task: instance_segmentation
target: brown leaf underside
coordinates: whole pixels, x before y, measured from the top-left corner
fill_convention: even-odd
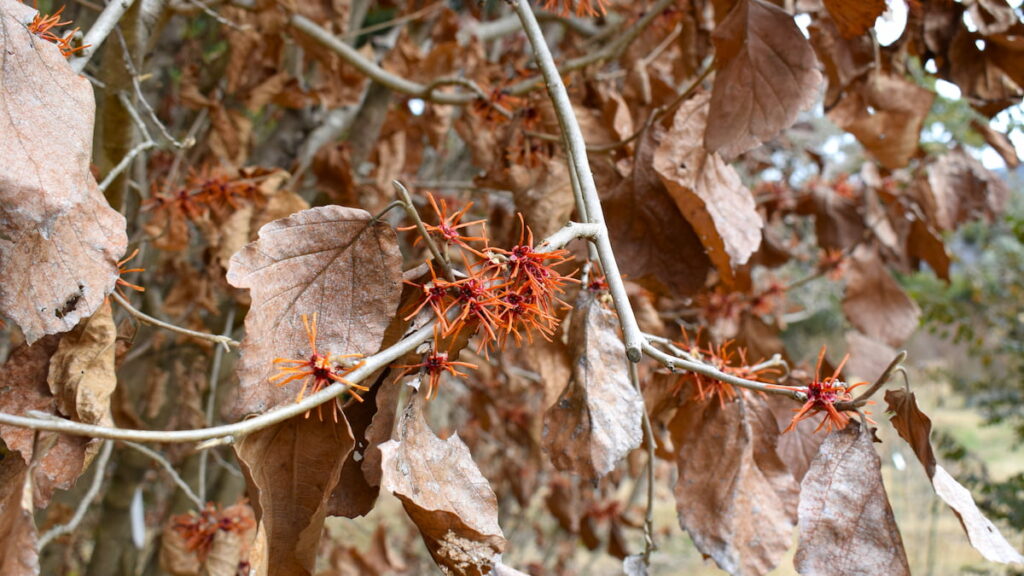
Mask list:
[[[363,210],[336,206],[326,206],[303,211],[263,226],[257,241],[248,245],[231,259],[227,279],[233,286],[250,289],[253,304],[246,318],[246,332],[238,369],[240,386],[230,411],[235,418],[264,411],[294,401],[299,386],[274,387],[267,381],[274,373],[274,358],[308,358],[311,352],[300,315],[317,313],[319,329],[317,343],[320,354],[373,354],[379,349],[386,328],[397,307],[401,291],[401,259],[394,230],[383,222],[373,223],[370,215]]]
[[[732,280],[733,268],[745,264],[760,245],[763,222],[757,210],[751,193],[742,183],[737,172],[723,160],[719,154],[706,151],[701,143],[701,135],[709,120],[707,95],[700,95],[686,102],[677,111],[670,131],[664,135],[654,155],[654,167],[679,209],[697,232],[711,260],[725,279]]]
[[[382,444],[382,486],[401,500],[409,516],[417,526],[435,561],[452,574],[478,576],[489,570],[505,547],[506,541],[497,521],[497,499],[492,489],[473,461],[468,449],[457,434],[443,440],[434,435],[424,419],[419,397],[414,396],[398,424],[398,439]]]
[[[799,573],[816,576],[885,575],[891,576],[910,575],[909,568],[902,541],[881,477],[881,462],[872,444],[871,437],[857,422],[852,422],[846,428],[832,432],[826,439],[801,484],[799,512],[800,538],[794,562]]]
[[[673,441],[677,449],[676,461],[679,471],[675,494],[680,526],[688,532],[699,550],[714,559],[720,568],[734,575],[764,574],[774,569],[790,547],[792,530],[796,517],[798,487],[787,467],[775,451],[779,433],[777,425],[762,397],[744,395],[742,399],[722,405],[714,395],[700,401],[691,384],[686,401],[670,424]]]
[[[249,487],[250,499],[259,519],[259,532],[266,545],[265,555],[254,562],[254,568],[276,576],[305,576],[313,573],[329,496],[339,480],[342,464],[353,446],[353,438],[347,422],[343,419],[336,425],[329,417],[322,422],[314,413],[307,418],[301,415],[245,437],[235,448]]]
[[[792,125],[800,112],[811,107],[817,98],[821,77],[814,52],[789,13],[762,0],[740,0],[712,34],[716,55],[716,72],[704,145],[708,151],[730,159],[774,137],[782,130]]]
[[[625,357],[625,348],[618,335],[618,321],[614,312],[605,308],[590,292],[582,291],[574,309],[570,333],[570,347],[574,352],[573,376],[557,402],[545,412],[543,444],[556,469],[576,473],[595,482],[613,469],[621,459],[640,444],[643,438],[642,423],[643,400],[630,383]]]

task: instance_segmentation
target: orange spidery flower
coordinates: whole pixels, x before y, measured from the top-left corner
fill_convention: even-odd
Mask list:
[[[314,312],[311,323],[306,313],[301,316],[308,337],[311,350],[310,357],[303,359],[276,358],[273,362],[277,367],[278,373],[269,379],[279,387],[297,380],[303,380],[303,385],[296,398],[297,403],[302,400],[307,389],[313,394],[334,383],[343,383],[349,387],[349,391],[356,400],[363,402],[362,397],[352,389],[368,392],[369,388],[345,380],[344,376],[361,366],[362,362],[349,366],[336,362],[348,359],[361,358],[362,354],[352,354],[337,356],[332,356],[319,353],[316,343],[317,331],[317,314]],[[337,403],[332,403],[334,419],[337,423]],[[318,417],[323,418],[318,406]],[[310,416],[308,411],[306,417]]]
[[[476,365],[466,362],[455,361],[449,360],[449,354],[445,352],[439,352],[432,350],[420,364],[397,366],[405,370],[399,375],[399,379],[415,371],[420,370],[428,376],[428,387],[427,400],[432,399],[437,391],[441,375],[446,372],[455,377],[467,378],[468,374],[458,370],[459,367],[469,369],[479,369]]]
[[[820,412],[824,412],[825,416],[814,432],[824,429],[828,432],[837,429],[844,429],[850,420],[848,413],[838,411],[835,407],[834,403],[851,401],[853,398],[850,391],[867,383],[862,382],[851,386],[838,379],[839,374],[850,356],[846,354],[832,375],[820,380],[820,372],[827,348],[823,346],[819,354],[814,380],[807,385],[805,392],[808,398],[802,407],[798,409],[790,424],[783,432],[788,432],[794,429],[800,421],[811,418]]]
[[[76,28],[69,32],[63,37],[57,35],[51,31],[53,28],[66,26],[72,23],[72,21],[61,21],[60,17],[65,7],[63,6],[53,14],[48,16],[38,13],[36,14],[32,21],[28,26],[28,30],[32,33],[43,39],[56,44],[65,58],[88,47],[88,45],[84,45],[76,47],[71,47],[71,42],[80,28]]]
[[[533,343],[532,330],[538,331],[545,340],[551,342],[559,322],[558,318],[544,311],[537,303],[537,296],[526,286],[517,290],[507,290],[499,296],[499,300],[504,303],[504,307],[498,310],[498,325],[503,329],[498,339],[499,347],[503,347],[509,335],[513,336],[517,346],[521,345],[524,335],[519,331],[525,328],[525,337],[529,343]]]
[[[579,283],[580,281],[570,275],[563,275],[552,267],[571,260],[570,250],[562,249],[539,253],[534,246],[534,239],[532,231],[524,222],[522,214],[520,213],[521,232],[519,243],[510,250],[494,249],[492,251],[505,255],[508,263],[492,264],[491,267],[511,267],[508,271],[509,280],[516,285],[526,285],[540,297],[541,307],[550,313],[550,300],[553,299],[565,305],[569,305],[556,298],[554,293],[563,291],[567,283]]]
[[[447,330],[447,323],[445,313],[447,309],[446,302],[450,300],[449,295],[449,289],[451,285],[448,281],[437,277],[436,272],[431,263],[428,259],[427,264],[432,279],[423,284],[419,284],[405,279],[404,283],[422,289],[421,301],[402,320],[409,321],[419,313],[426,305],[430,305],[443,328]]]
[[[455,299],[444,312],[445,318],[452,307],[461,304],[461,308],[458,315],[453,319],[447,322],[447,328],[443,330],[442,336],[446,338],[453,336],[457,337],[466,326],[474,322],[484,329],[485,336],[481,340],[478,350],[482,350],[487,344],[497,339],[496,329],[501,325],[498,313],[506,304],[499,299],[493,290],[503,288],[505,284],[497,286],[488,286],[488,280],[477,274],[448,284],[457,289],[457,295]]]
[[[122,287],[128,288],[140,292],[144,292],[145,288],[128,282],[120,277],[126,274],[131,273],[143,272],[145,268],[137,268],[125,269],[124,265],[135,257],[139,253],[139,249],[137,247],[130,255],[117,263],[119,276],[116,281],[117,290],[120,295],[126,298],[125,293],[119,288]]]
[[[200,512],[192,511],[172,517],[172,529],[180,535],[185,541],[185,548],[194,553],[201,562],[205,561],[218,532],[236,532],[240,533],[255,527],[253,520],[249,516],[229,514],[234,505],[222,511],[216,503],[208,502]]]
[[[484,254],[470,246],[468,242],[483,242],[486,249],[487,238],[483,236],[464,236],[460,230],[472,226],[485,223],[483,219],[462,223],[462,218],[473,205],[472,201],[454,214],[449,215],[447,202],[443,199],[438,203],[432,194],[427,193],[427,197],[438,219],[438,225],[424,225],[427,231],[437,236],[448,245],[457,245],[483,258]],[[416,225],[396,228],[400,231],[415,230]],[[414,241],[414,245],[422,239],[418,237]]]

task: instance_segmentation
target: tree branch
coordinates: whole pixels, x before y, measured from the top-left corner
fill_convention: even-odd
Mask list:
[[[73,70],[77,73],[81,73],[92,57],[116,26],[119,21],[133,4],[135,0],[113,0],[105,8],[83,39],[83,49],[74,57],[69,62]]]
[[[601,225],[601,232],[594,240],[603,271],[606,277],[623,332],[627,356],[634,363],[641,359],[644,339],[631,308],[608,235],[600,201],[587,156],[585,141],[566,89],[538,23],[527,0],[509,0],[521,22],[534,51],[536,59],[546,83],[559,123],[567,144],[571,170],[576,170],[589,222]]]
[[[166,443],[203,442],[199,448],[205,449],[234,441],[247,435],[302,414],[345,393],[349,387],[341,383],[335,383],[314,394],[307,396],[303,400],[236,423],[190,430],[169,431],[125,429],[80,423],[43,413],[31,412],[31,416],[21,416],[0,412],[0,423],[29,429],[53,431],[79,436],[86,436],[124,441]],[[358,383],[410,352],[416,350],[419,345],[434,338],[435,320],[393,345],[365,359],[361,366],[346,376],[347,381]],[[596,226],[571,222],[540,244],[539,251],[549,251],[561,248],[574,239],[594,237],[599,232]],[[195,332],[200,338],[209,339],[222,337]]]
[[[239,348],[240,343],[225,335],[216,335],[192,330],[168,323],[151,316],[137,309],[133,306],[124,298],[115,292],[113,292],[109,295],[131,315],[137,318],[140,322],[199,339],[209,341],[222,346],[228,351],[231,347]]]

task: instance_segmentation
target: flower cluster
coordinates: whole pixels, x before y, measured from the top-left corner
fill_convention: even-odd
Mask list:
[[[559,325],[558,309],[571,307],[558,297],[571,284],[579,281],[561,273],[557,268],[570,260],[569,252],[563,249],[546,251],[535,245],[533,234],[520,217],[521,232],[518,244],[507,250],[488,246],[486,232],[481,236],[464,236],[462,229],[480,221],[462,224],[461,219],[469,206],[449,216],[445,202],[438,204],[431,195],[430,200],[440,223],[426,228],[447,247],[457,246],[463,249],[464,277],[453,279],[439,277],[434,266],[428,261],[430,277],[424,283],[406,282],[420,290],[420,296],[404,317],[409,321],[428,306],[438,322],[433,349],[420,364],[405,367],[407,372],[418,367],[430,375],[430,396],[436,388],[441,373],[463,376],[455,367],[476,368],[474,366],[449,360],[449,353],[437,348],[439,342],[456,340],[460,335],[480,335],[477,351],[486,353],[490,346],[503,347],[510,337],[519,345],[524,339],[532,343],[534,331],[550,341]],[[473,264],[466,259],[466,253],[478,257]]]
[[[145,288],[139,285],[133,284],[122,278],[126,274],[144,272],[144,268],[125,268],[126,264],[137,256],[140,250],[137,247],[129,256],[117,262],[118,270],[118,277],[115,284],[115,288],[122,297],[127,298],[125,294],[121,289],[122,287],[131,289],[140,292],[144,292]]]
[[[199,513],[194,511],[172,517],[172,529],[185,540],[186,549],[194,553],[201,563],[205,561],[218,532],[233,532],[240,533],[255,527],[254,519],[248,514],[243,514],[245,504],[230,506],[222,510],[216,503],[208,502]]]
[[[752,365],[748,363],[745,348],[734,346],[732,339],[716,346],[710,343],[706,348],[701,348],[696,342],[691,345],[688,334],[683,331],[684,342],[679,345],[697,360],[710,365],[723,372],[743,379],[764,382],[771,382],[780,374],[776,366],[758,367],[759,362]],[[736,399],[737,391],[733,385],[695,372],[690,372],[680,377],[679,386],[688,381],[693,382],[697,389],[700,400],[703,401],[710,397],[717,397],[721,406]],[[700,341],[699,333],[695,340]]]
[[[308,389],[312,395],[335,383],[341,383],[349,386],[349,391],[356,400],[362,401],[361,397],[353,390],[368,391],[366,387],[347,381],[344,377],[360,366],[363,362],[353,363],[354,359],[361,358],[361,354],[334,355],[321,354],[317,347],[317,314],[314,313],[310,322],[308,315],[303,314],[302,319],[309,342],[311,351],[309,357],[296,359],[277,358],[273,361],[279,372],[269,379],[279,387],[295,381],[302,381],[302,387],[296,397],[296,402],[300,402]],[[337,403],[332,401],[332,412],[334,421],[338,423]],[[317,406],[318,416],[322,419],[321,406]],[[306,417],[310,416],[308,411]]]
[[[258,197],[258,183],[268,175],[260,169],[243,169],[236,175],[223,170],[205,168],[199,172],[190,173],[183,187],[170,192],[154,191],[144,205],[145,209],[155,212],[170,211],[183,215],[191,220],[198,220],[213,212],[222,212],[229,208],[236,209],[240,207],[242,201],[255,201]]]
[[[864,382],[851,385],[839,380],[839,376],[849,357],[849,353],[844,357],[831,376],[821,379],[820,372],[825,356],[826,348],[822,347],[818,359],[814,378],[805,388],[779,387],[803,391],[807,396],[806,402],[799,408],[785,432],[793,431],[800,421],[811,418],[820,413],[824,412],[824,417],[816,429],[816,433],[823,428],[828,432],[834,429],[844,429],[850,420],[849,414],[836,408],[835,404],[842,402],[848,402],[854,400],[850,392],[854,389],[865,384]]]
[[[51,31],[54,28],[70,25],[72,21],[61,21],[60,18],[65,7],[63,6],[53,14],[48,16],[37,13],[32,21],[28,26],[29,31],[41,38],[57,45],[61,53],[64,57],[68,57],[90,46],[84,45],[72,47],[72,40],[79,30],[77,27],[62,37]]]

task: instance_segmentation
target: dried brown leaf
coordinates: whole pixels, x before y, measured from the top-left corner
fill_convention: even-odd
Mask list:
[[[969,491],[959,483],[941,466],[936,466],[932,482],[937,495],[954,510],[972,546],[982,554],[989,561],[1007,564],[1024,564],[1024,557],[1008,542],[995,525],[982,514]]]
[[[240,567],[249,565],[249,554],[256,535],[256,527],[254,511],[248,504],[241,503],[225,508],[221,516],[243,521],[252,527],[242,531],[234,530],[221,530],[217,532],[205,562],[203,576],[236,576],[241,572]]]
[[[850,258],[846,276],[848,280],[842,305],[844,314],[857,329],[869,337],[895,347],[902,345],[917,329],[921,313],[920,309],[888,271],[875,250],[859,247]]]
[[[592,292],[583,290],[576,302],[569,335],[571,349],[575,358],[572,377],[556,403],[545,411],[543,445],[556,469],[580,475],[595,482],[612,470],[630,451],[639,446],[643,438],[642,424],[643,398],[630,382],[624,346],[618,334],[618,321],[614,312],[604,307]]]
[[[797,423],[794,429],[780,436],[776,450],[780,457],[786,464],[792,475],[797,482],[801,482],[809,469],[825,438],[823,434],[815,432],[817,421],[806,419]],[[788,427],[800,405],[791,399],[776,395],[769,395],[767,402],[775,417],[779,431]]]
[[[252,564],[257,571],[269,568],[274,576],[311,575],[315,568],[317,550],[326,516],[328,499],[340,476],[342,464],[354,445],[352,434],[347,421],[333,422],[329,417],[322,421],[314,413],[307,418],[300,415],[247,436],[235,445],[235,449],[247,480],[250,497],[259,519],[259,531],[265,535],[266,553],[254,550]]]
[[[69,333],[63,336],[56,351],[50,360],[47,380],[51,392],[57,400],[60,412],[77,421],[90,424],[113,425],[110,400],[116,386],[115,359],[117,330],[114,323],[110,304],[106,303],[92,316],[85,320]]]
[[[908,256],[925,261],[938,278],[949,281],[949,270],[951,262],[950,255],[942,238],[934,229],[925,222],[915,218],[911,223],[910,229],[906,242],[906,248]]]
[[[874,49],[875,43],[870,35],[860,35],[856,37],[844,39],[839,34],[836,24],[830,18],[819,18],[809,28],[811,42],[819,59],[822,63],[827,81],[824,104],[826,110],[832,107],[854,81],[869,72],[875,66]]]
[[[603,195],[602,200],[613,245],[623,273],[631,279],[658,293],[689,296],[701,291],[711,264],[693,227],[682,215],[652,166],[654,153],[658,146],[655,135],[663,130],[657,124],[640,138],[637,147],[631,176]]]
[[[1009,197],[1009,189],[1003,181],[979,162],[962,150],[953,150],[944,154],[927,167],[925,175],[918,179],[915,188],[919,200],[930,225],[940,231],[953,230],[961,223],[978,218],[990,218],[1002,212]]]
[[[901,388],[886,391],[884,397],[887,404],[887,412],[891,414],[890,421],[900,436],[909,444],[924,467],[929,478],[934,478],[937,463],[930,440],[931,420],[918,407],[914,393]]]
[[[862,35],[873,27],[876,20],[886,9],[886,0],[823,0],[823,4],[835,22],[843,37],[848,38]]]
[[[800,538],[794,562],[797,572],[818,576],[885,575],[894,576],[911,574],[902,541],[881,477],[881,462],[872,444],[871,435],[854,421],[846,427],[832,432],[826,439],[801,484],[799,512]]]
[[[881,165],[890,170],[905,167],[917,152],[919,136],[925,119],[936,94],[894,73],[873,72],[850,86],[845,95],[826,115],[842,129],[853,134]]]
[[[885,399],[891,422],[898,433],[912,448],[924,468],[937,494],[956,514],[972,546],[988,560],[995,562],[1024,564],[1024,557],[1005,538],[994,524],[982,514],[969,491],[955,480],[943,467],[937,464],[930,438],[931,419],[918,408],[914,393],[902,389],[886,390]]]
[[[240,387],[230,412],[237,418],[250,413],[259,413],[294,400],[298,390],[286,387],[277,388],[267,381],[274,372],[273,359],[281,357],[307,358],[311,353],[301,314],[318,314],[317,348],[324,354],[372,354],[379,349],[386,328],[396,310],[401,292],[401,259],[394,230],[383,222],[373,222],[371,215],[362,210],[335,206],[326,206],[303,211],[260,228],[258,240],[248,245],[231,259],[227,277],[232,286],[250,289],[252,305],[246,317],[246,332],[238,369]]]
[[[37,576],[40,572],[37,544],[37,534],[33,516],[33,505],[30,467],[17,457],[7,457],[0,465],[0,574],[7,576]]]
[[[763,0],[740,0],[713,32],[712,39],[715,46],[717,71],[711,99],[709,117],[703,143],[709,152],[732,158],[774,137],[782,130],[792,125],[800,112],[811,107],[817,99],[821,78],[814,52],[789,13]]]
[[[48,234],[43,228],[32,226],[23,230],[0,230],[0,276],[5,279],[0,285],[0,312],[14,320],[23,330],[26,340],[31,343],[44,335],[67,331],[95,312],[113,288],[118,276],[117,261],[124,253],[127,243],[125,219],[108,205],[93,180],[92,187],[86,198],[72,210],[56,218]]]
[[[89,169],[92,152],[95,103],[92,87],[86,78],[74,72],[56,45],[32,34],[25,26],[32,21],[35,11],[13,0],[0,0],[0,42],[4,47],[4,57],[0,66],[0,120],[0,159],[0,230],[8,236],[14,227],[25,231],[37,227],[44,238],[53,233],[57,219],[86,201],[96,184]]]
[[[762,397],[743,394],[741,399],[722,404],[714,394],[702,400],[691,385],[687,399],[670,425],[674,444],[677,448],[676,460],[679,476],[674,489],[680,526],[688,532],[699,550],[714,559],[720,568],[734,575],[766,574],[775,567],[790,547],[792,529],[796,519],[798,487],[789,470],[776,451],[779,435],[777,423]]]
[[[490,571],[505,547],[506,541],[497,521],[498,510],[496,496],[472,459],[469,450],[456,433],[444,441],[434,435],[425,421],[418,396],[414,396],[399,422],[398,439],[382,444],[382,486],[401,500],[406,511],[418,528],[436,563],[448,574],[479,576]]]
[[[24,344],[13,351],[0,371],[0,382],[5,383],[0,388],[0,411],[25,417],[30,410],[41,411],[57,415],[57,404],[49,389],[47,381],[50,359],[58,347],[60,336],[47,336],[31,346]],[[34,493],[33,500],[38,507],[46,507],[55,489],[68,490],[85,469],[85,451],[90,439],[84,437],[65,435],[59,435],[55,443],[42,455],[36,458],[32,481]],[[35,432],[29,429],[0,424],[0,437],[10,450],[19,452],[26,464],[32,461],[34,454]],[[45,436],[49,433],[41,433],[40,443],[49,444]]]
[[[723,160],[719,154],[706,151],[701,142],[701,135],[709,121],[708,100],[707,95],[700,95],[686,102],[677,110],[670,131],[663,136],[654,156],[654,167],[679,209],[697,232],[708,254],[718,270],[727,280],[733,278],[733,268],[745,264],[760,245],[763,222],[757,210],[752,194],[742,183],[737,172]]]

